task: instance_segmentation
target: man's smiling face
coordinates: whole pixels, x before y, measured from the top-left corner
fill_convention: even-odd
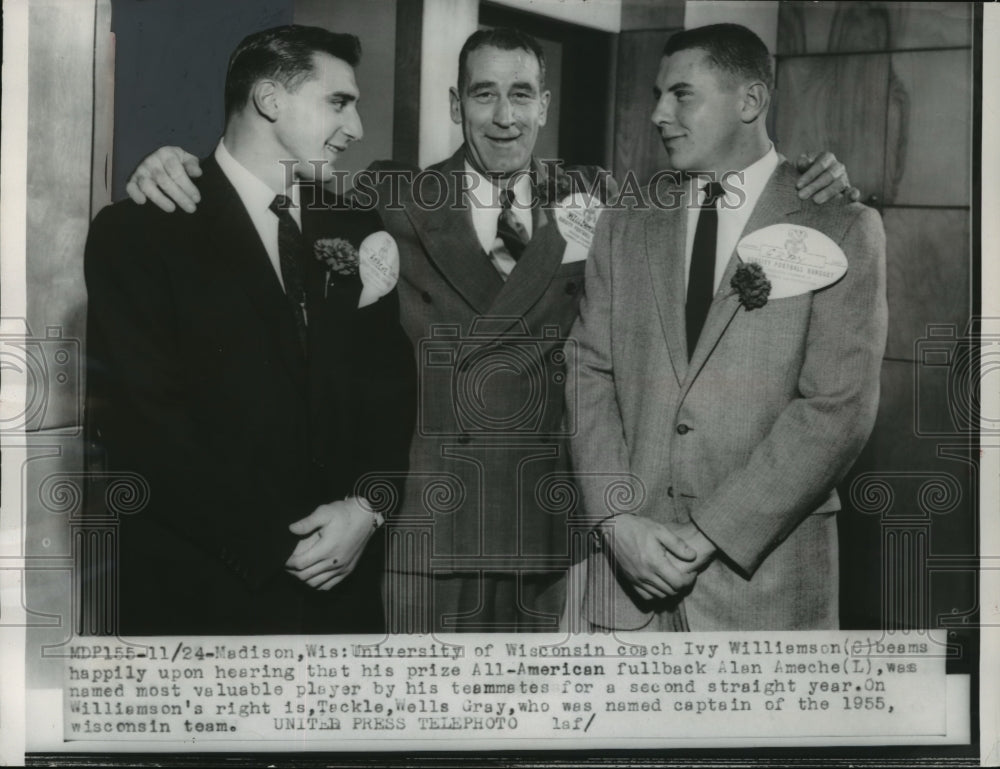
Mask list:
[[[328,181],[332,176],[335,161],[351,142],[362,139],[363,129],[357,107],[359,95],[353,68],[346,62],[325,53],[318,52],[313,54],[313,70],[309,77],[291,89],[279,87],[281,109],[275,122],[275,135],[283,156],[297,161],[296,172],[301,178]]]
[[[453,121],[462,125],[464,140],[472,161],[482,170],[492,174],[508,174],[528,167],[540,127],[545,125],[550,94],[541,90],[539,63],[533,53],[523,49],[503,50],[490,45],[470,51],[467,58],[465,82],[458,84],[461,91],[451,88],[451,114]]]

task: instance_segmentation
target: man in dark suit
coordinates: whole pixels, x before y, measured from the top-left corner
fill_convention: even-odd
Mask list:
[[[353,68],[361,55],[357,38],[316,28],[291,26],[267,30],[247,37],[232,54],[226,79],[226,132],[198,182],[202,203],[196,215],[180,218],[126,201],[103,210],[92,224],[85,259],[88,294],[88,425],[106,454],[108,470],[140,473],[149,489],[145,508],[120,520],[117,558],[120,630],[123,634],[381,632],[385,623],[379,593],[385,550],[377,530],[383,513],[359,492],[359,480],[405,470],[407,441],[413,425],[414,379],[412,352],[398,321],[398,297],[394,289],[359,309],[362,284],[355,267],[330,271],[312,254],[314,242],[338,243],[341,254],[353,254],[380,225],[377,215],[309,206],[314,188],[293,181],[323,182],[337,155],[362,134]]]
[[[420,380],[418,423],[410,450],[410,471],[400,512],[392,527],[387,575],[387,606],[391,631],[556,631],[565,600],[565,569],[572,557],[567,520],[572,508],[567,439],[575,427],[565,419],[563,345],[576,315],[583,282],[586,248],[569,247],[555,219],[555,206],[580,184],[592,189],[594,171],[571,174],[532,157],[539,130],[545,125],[550,95],[545,86],[545,56],[537,41],[516,29],[500,28],[477,31],[466,41],[460,54],[457,85],[451,89],[451,119],[463,128],[464,144],[448,159],[424,171],[386,162],[373,167],[390,178],[372,197],[400,249],[401,320],[417,352]],[[188,210],[195,210],[184,170],[196,171],[193,157],[165,147],[143,162],[129,182],[131,196],[173,209],[164,192]],[[844,181],[831,172],[806,194],[830,185],[841,190]]]

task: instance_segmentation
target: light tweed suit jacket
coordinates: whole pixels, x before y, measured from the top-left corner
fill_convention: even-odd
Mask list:
[[[742,235],[782,221],[816,229],[833,239],[847,254],[847,274],[833,286],[773,301],[747,312],[729,285],[740,260],[732,255],[689,363],[685,339],[685,208],[608,211],[600,220],[587,267],[585,295],[573,333],[578,357],[569,363],[570,387],[577,388],[573,457],[587,516],[594,521],[623,510],[608,491],[610,477],[632,478],[638,493],[627,509],[665,523],[692,520],[718,547],[717,555],[681,603],[644,603],[614,578],[604,552],[592,554],[584,612],[593,623],[604,627],[701,630],[834,628],[838,626],[837,484],[861,451],[876,418],[880,365],[886,340],[885,243],[882,223],[875,210],[841,200],[821,206],[797,198],[795,170],[785,161],[774,171]]]

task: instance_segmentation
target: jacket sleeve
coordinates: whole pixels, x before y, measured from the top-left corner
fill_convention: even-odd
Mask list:
[[[573,327],[566,347],[567,369],[567,388],[576,395],[567,399],[567,410],[571,433],[571,452],[575,476],[582,495],[582,506],[574,517],[579,524],[593,525],[614,514],[638,511],[644,501],[644,492],[641,482],[630,471],[629,455],[617,398],[611,340],[613,303],[613,272],[612,255],[615,248],[615,211],[609,209],[600,217],[586,265],[585,292],[580,304],[579,317]]]

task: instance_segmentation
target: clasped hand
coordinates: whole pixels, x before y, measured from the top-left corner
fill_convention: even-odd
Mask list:
[[[291,524],[288,528],[295,534],[302,537],[285,566],[289,573],[317,590],[330,590],[350,574],[356,566],[369,539],[375,530],[372,513],[356,497],[321,505],[309,515]]]
[[[611,519],[604,525],[606,541],[620,570],[640,597],[649,600],[682,595],[693,587],[698,573],[709,563],[717,548],[693,523],[664,525],[650,519],[624,513]]]

